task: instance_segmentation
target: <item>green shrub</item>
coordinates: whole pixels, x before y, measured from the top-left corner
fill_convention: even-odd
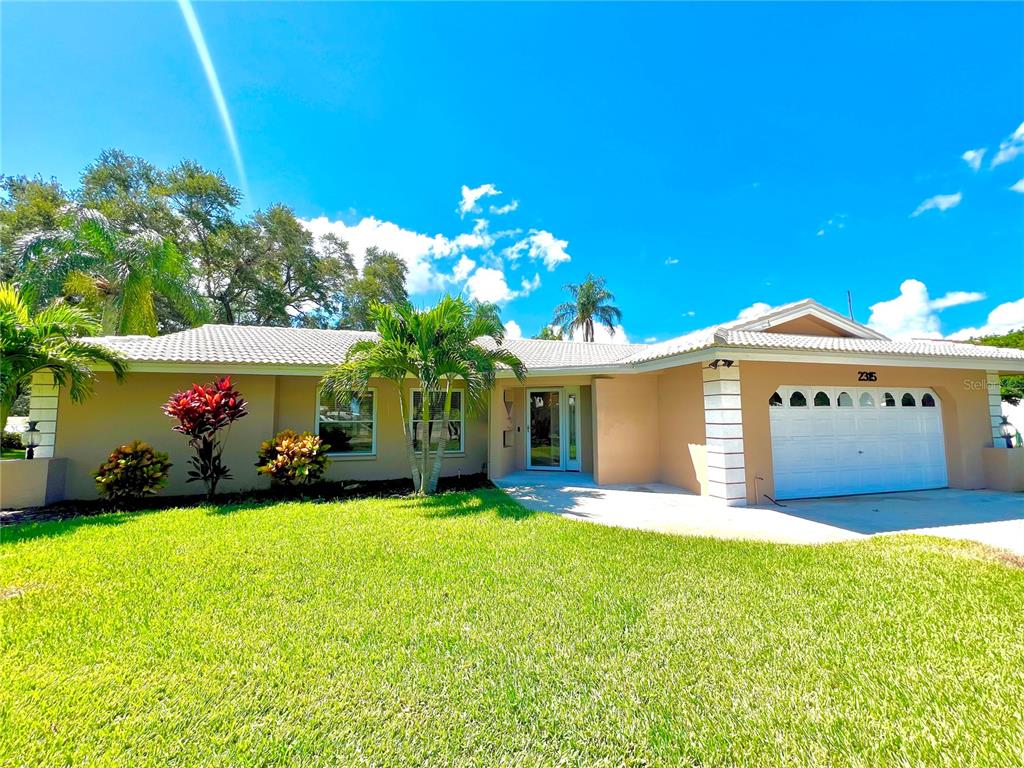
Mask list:
[[[139,498],[154,494],[166,484],[171,464],[167,453],[156,451],[146,443],[136,440],[115,449],[94,476],[97,488],[102,495],[111,500]]]
[[[278,433],[274,438],[263,442],[259,450],[257,466],[258,472],[270,476],[275,483],[290,485],[303,485],[320,481],[330,461],[326,454],[330,446],[322,442],[321,438],[309,432],[297,433],[293,430],[287,429]]]
[[[5,451],[21,450],[25,447],[20,433],[4,431],[0,440],[0,450]]]

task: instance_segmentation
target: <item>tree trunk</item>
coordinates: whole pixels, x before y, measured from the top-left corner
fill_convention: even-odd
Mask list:
[[[0,405],[0,432],[4,431],[12,408],[12,403],[7,402],[6,397]]]
[[[446,384],[445,398],[441,431],[439,438],[437,451],[435,457],[433,470],[430,477],[428,491],[431,495],[436,491],[442,469],[442,462],[447,440],[447,435],[450,418],[451,402],[452,398],[451,383],[450,378]]]
[[[404,390],[401,383],[396,383],[400,403],[400,411],[408,458],[410,466],[413,483],[414,491],[419,490],[421,473],[416,458],[414,444],[414,439],[405,407],[404,394]]]
[[[421,460],[420,481],[418,489],[418,495],[425,495],[427,491],[429,450],[430,394],[428,389],[424,388],[421,391],[421,424],[423,431],[423,435],[421,439]]]

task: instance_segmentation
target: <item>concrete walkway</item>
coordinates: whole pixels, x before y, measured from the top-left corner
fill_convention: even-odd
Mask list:
[[[919,533],[978,541],[1024,555],[1024,495],[989,491],[962,491],[953,489],[793,501],[782,507],[731,507],[675,487],[657,483],[597,486],[587,474],[536,471],[516,473],[495,482],[528,508],[602,524],[670,533],[731,539],[751,539],[783,543],[813,544],[861,539],[878,533]]]
[[[747,507],[728,507],[707,497],[702,497],[676,487],[657,483],[597,486],[588,474],[534,471],[516,473],[495,482],[529,509],[551,512],[575,519],[615,526],[678,534],[733,539],[754,539],[786,543],[818,543],[864,538],[863,534],[767,509]]]

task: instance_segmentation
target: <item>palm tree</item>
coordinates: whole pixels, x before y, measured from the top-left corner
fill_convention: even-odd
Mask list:
[[[450,420],[453,384],[460,382],[464,385],[464,408],[478,412],[485,409],[488,395],[493,387],[499,365],[510,368],[520,383],[526,379],[526,367],[518,357],[503,347],[505,330],[496,311],[483,312],[461,300],[446,296],[431,312],[436,315],[438,330],[437,341],[432,350],[434,354],[433,369],[439,385],[443,384],[444,394],[442,423],[432,471],[427,486],[427,493],[435,493],[439,481]],[[428,391],[424,386],[423,405],[423,424],[429,423],[429,402]],[[424,439],[424,458],[426,454],[428,440]]]
[[[484,408],[499,365],[508,366],[521,381],[525,378],[525,367],[517,357],[503,347],[504,327],[491,313],[479,313],[463,300],[446,296],[432,309],[416,310],[408,302],[392,306],[375,304],[371,311],[379,338],[357,342],[349,349],[345,362],[331,370],[322,380],[322,390],[336,397],[366,391],[372,378],[386,379],[394,384],[398,395],[412,477],[418,494],[430,494],[437,490],[451,413],[453,384],[460,381],[465,384],[465,395],[469,409],[478,411]],[[416,456],[415,441],[405,408],[403,384],[408,377],[418,380],[422,393],[420,453]],[[432,471],[428,471],[430,456],[429,424],[437,396],[442,398],[442,423]]]
[[[348,350],[345,361],[327,373],[321,381],[322,392],[337,400],[354,395],[361,396],[368,391],[371,379],[383,379],[393,384],[398,397],[400,413],[414,488],[420,489],[421,476],[415,453],[413,438],[405,407],[404,384],[407,378],[418,376],[415,352],[410,339],[409,318],[413,311],[409,304],[394,306],[374,302],[369,309],[370,318],[376,329],[379,338],[356,341]]]
[[[58,296],[75,297],[83,306],[99,314],[103,332],[121,335],[136,334],[154,335],[159,331],[155,299],[161,297],[189,323],[195,325],[204,321],[209,314],[190,282],[190,272],[187,260],[172,243],[151,230],[120,232],[99,212],[88,208],[72,207],[65,212],[61,229],[33,232],[21,238],[18,245],[25,268],[26,282],[46,298]]]
[[[617,324],[621,322],[622,314],[620,310],[609,302],[614,302],[614,296],[605,287],[605,279],[588,274],[585,280],[579,284],[569,284],[563,287],[572,294],[573,301],[561,304],[555,308],[552,324],[561,328],[563,333],[570,336],[578,329],[582,329],[585,343],[595,341],[595,322],[605,325],[613,334]]]
[[[0,429],[4,428],[20,388],[27,385],[35,372],[50,371],[57,386],[68,385],[71,398],[74,402],[81,402],[91,394],[94,375],[91,367],[95,364],[109,365],[119,382],[124,379],[126,363],[118,353],[80,338],[98,333],[101,327],[83,308],[57,302],[32,316],[29,308],[32,301],[10,283],[0,283]]]

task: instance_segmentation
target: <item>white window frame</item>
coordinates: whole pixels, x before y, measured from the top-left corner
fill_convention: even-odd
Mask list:
[[[466,431],[465,426],[467,405],[465,387],[451,387],[452,393],[459,392],[461,400],[460,417],[458,421],[460,425],[460,446],[457,451],[445,450],[445,456],[453,456],[464,455],[466,450]],[[414,403],[415,393],[423,391],[422,387],[414,387],[409,390],[409,429],[415,443],[416,434],[414,425],[418,416]],[[442,395],[446,394],[444,389],[434,390]]]
[[[378,395],[376,387],[368,387],[366,392],[372,395],[372,436],[370,452],[340,452],[330,451],[326,454],[334,460],[346,460],[373,459],[377,456],[378,420]],[[320,410],[322,391],[318,386],[316,391],[315,410],[315,435],[320,436]],[[337,422],[324,422],[328,423],[339,423]]]

